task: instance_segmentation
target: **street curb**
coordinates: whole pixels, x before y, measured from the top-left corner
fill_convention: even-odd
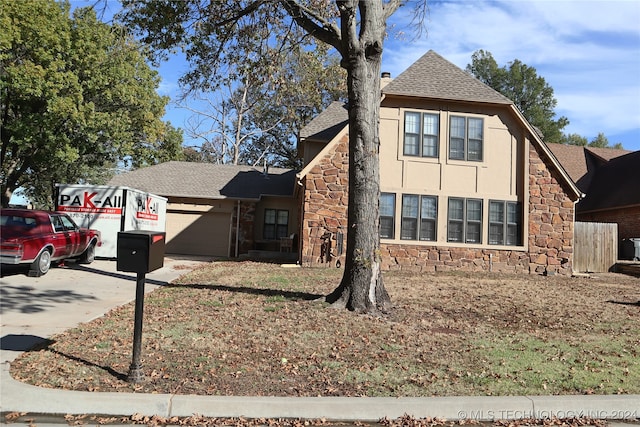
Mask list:
[[[491,396],[404,398],[378,397],[252,397],[122,393],[114,392],[85,392],[42,388],[18,382],[10,376],[8,363],[1,367],[0,413],[20,412],[55,415],[74,414],[87,414],[111,416],[127,416],[138,414],[145,416],[186,417],[197,415],[205,417],[226,418],[236,417],[257,418],[324,419],[332,421],[376,421],[385,417],[392,419],[407,415],[417,418],[433,417],[450,420],[469,419],[479,421],[493,421],[502,419],[551,418],[586,418],[633,421],[640,419],[640,395],[538,396]]]

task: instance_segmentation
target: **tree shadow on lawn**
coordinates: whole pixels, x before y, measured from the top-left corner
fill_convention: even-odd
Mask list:
[[[77,356],[67,354],[51,347],[57,342],[50,339],[27,335],[8,335],[1,338],[2,350],[22,351],[26,353],[32,353],[44,351],[61,356],[72,361],[82,364],[88,367],[93,367],[101,369],[119,380],[127,381],[127,374],[121,373],[108,366],[100,365]]]
[[[214,290],[226,292],[230,292],[271,297],[281,297],[293,301],[298,301],[302,300],[306,301],[323,300],[327,295],[316,294],[304,292],[290,291],[276,289],[262,288],[255,288],[243,286],[213,285],[199,284],[169,284],[164,286],[164,288],[184,288],[199,289]]]
[[[58,289],[49,289],[41,290],[31,286],[16,286],[3,284],[0,288],[0,315],[8,311],[16,311],[22,313],[37,313],[45,311],[52,308],[55,304],[73,304],[82,301],[91,301],[96,300],[96,297],[78,293],[72,290]]]
[[[71,355],[52,348],[55,343],[55,340],[46,339],[46,340],[34,346],[27,351],[27,353],[32,352],[46,351],[65,358],[71,361],[79,363],[88,367],[97,368],[102,370],[117,379],[123,381],[127,381],[127,373],[122,373],[117,371],[111,367],[95,363],[77,356]]]
[[[106,372],[117,379],[121,381],[127,382],[128,374],[119,372],[112,368],[108,366],[98,364],[79,357],[67,354],[51,348],[48,346],[42,350],[64,357],[75,362],[80,363],[88,367],[93,367],[98,368]]]
[[[640,301],[634,302],[619,301],[613,300],[608,300],[607,303],[609,303],[621,305],[640,306]]]

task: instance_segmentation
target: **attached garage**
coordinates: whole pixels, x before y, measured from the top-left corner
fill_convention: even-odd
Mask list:
[[[287,211],[288,224],[281,234],[288,236],[298,231],[297,213],[298,203],[294,196],[296,170],[273,168],[261,170],[248,166],[171,161],[121,174],[114,177],[108,184],[132,187],[167,198],[166,235],[166,254],[175,254],[214,257],[237,257],[266,245],[278,249],[281,235],[271,236],[264,231],[266,211]]]
[[[190,213],[178,211],[176,212],[167,212],[166,235],[167,245],[166,249],[167,253],[207,256],[225,257],[230,256],[231,213]]]

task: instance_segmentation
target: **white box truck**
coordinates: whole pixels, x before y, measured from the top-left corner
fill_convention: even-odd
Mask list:
[[[79,226],[101,230],[102,245],[96,248],[96,256],[104,258],[117,258],[117,236],[119,231],[143,230],[156,231],[166,231],[166,211],[167,199],[144,191],[122,186],[108,186],[56,184],[56,199],[55,210],[69,214]]]

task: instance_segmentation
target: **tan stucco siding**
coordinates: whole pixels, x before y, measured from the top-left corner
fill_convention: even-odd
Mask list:
[[[257,241],[263,240],[263,232],[265,216],[265,210],[268,209],[284,210],[288,211],[288,235],[298,233],[298,202],[295,198],[273,197],[264,197],[256,206],[256,211],[254,228],[255,232],[254,239]]]
[[[457,103],[384,98],[381,110],[380,133],[380,174],[381,192],[395,194],[395,208],[393,212],[393,238],[381,238],[380,253],[382,270],[436,271],[449,269],[571,274],[572,270],[573,242],[574,192],[543,143],[532,135],[532,129],[509,107]],[[338,237],[346,230],[348,149],[348,135],[344,134],[334,139],[301,175],[301,261],[304,266],[324,262],[321,251],[322,236],[330,232],[332,249],[337,247]],[[438,157],[404,156],[404,112],[408,110],[438,115],[440,125],[438,137]],[[402,240],[402,195],[432,196],[436,198],[436,240],[418,240],[413,233],[410,239]],[[453,115],[483,119],[483,156],[481,160],[449,160],[449,120]],[[452,198],[482,200],[481,242],[448,241],[448,201]],[[517,202],[520,209],[517,235],[520,245],[489,244],[489,209],[492,201],[504,202],[505,210]],[[413,231],[411,223],[414,217],[408,221],[407,231]],[[500,237],[493,233],[493,240]]]
[[[491,194],[505,198],[516,198],[518,174],[523,175],[522,162],[523,150],[505,120],[498,114],[487,115],[474,113],[415,108],[382,108],[380,129],[381,141],[380,167],[382,180],[381,185],[390,188],[395,188],[438,191],[447,194],[458,191],[461,195],[480,193]],[[404,127],[404,111],[412,111],[438,114],[440,123],[439,142],[438,158],[409,156],[403,154]],[[448,155],[449,143],[449,121],[451,116],[480,118],[484,120],[483,161],[469,161],[451,160]],[[521,130],[512,131],[521,134]]]
[[[436,196],[438,205],[437,220],[437,241],[413,242],[420,245],[457,245],[447,242],[447,205],[449,197],[482,199],[484,225],[489,217],[489,201],[494,200],[520,202],[526,202],[525,185],[526,143],[522,137],[525,133],[522,127],[518,127],[505,110],[489,109],[485,115],[476,109],[461,105],[441,105],[430,103],[425,105],[415,104],[412,108],[388,107],[381,108],[381,122],[380,126],[381,144],[380,168],[381,172],[381,191],[396,194],[395,239],[383,239],[390,243],[409,243],[400,239],[402,194]],[[404,135],[404,119],[406,111],[436,114],[439,118],[438,157],[423,157],[403,155]],[[453,160],[449,158],[449,123],[451,116],[483,119],[483,155],[481,161]],[[483,226],[482,244],[472,246],[495,249],[496,245],[488,245],[488,226]],[[525,250],[526,234],[522,239],[522,245],[509,249]]]
[[[310,141],[305,141],[303,145],[304,149],[303,154],[304,165],[309,164],[320,152],[326,144],[326,142]]]

